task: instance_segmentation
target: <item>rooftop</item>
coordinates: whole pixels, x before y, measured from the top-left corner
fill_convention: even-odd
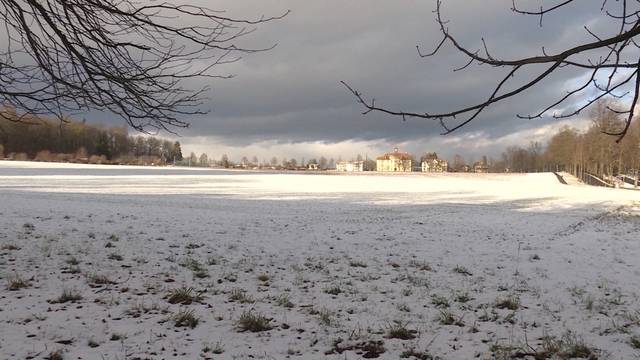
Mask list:
[[[412,160],[412,155],[406,152],[400,152],[396,147],[393,152],[386,153],[383,155],[378,157],[377,160],[397,160],[395,159],[402,160]]]

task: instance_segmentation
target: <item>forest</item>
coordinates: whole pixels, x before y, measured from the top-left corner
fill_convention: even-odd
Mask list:
[[[89,124],[84,121],[50,119],[39,116],[19,115],[10,108],[5,108],[0,111],[0,158],[5,157],[15,160],[25,160],[119,164],[152,165],[171,163],[183,160],[181,147],[179,142],[173,142],[152,136],[129,136],[127,127],[106,127]]]
[[[640,166],[640,124],[637,120],[632,122],[625,137],[618,141],[618,137],[607,135],[620,131],[625,125],[624,120],[607,109],[616,108],[615,103],[607,102],[601,102],[587,115],[591,123],[586,129],[578,129],[567,126],[561,128],[550,138],[547,144],[532,143],[527,147],[509,147],[503,154],[501,160],[488,165],[491,170],[499,172],[501,168],[505,168],[512,172],[566,171],[573,174],[586,181],[593,176],[601,178],[609,178],[623,174],[636,177]]]
[[[244,156],[239,164],[234,163],[224,154],[218,162],[204,154],[197,156],[193,153],[183,158],[181,143],[146,135],[130,136],[127,127],[105,127],[77,121],[52,119],[25,115],[21,117],[5,107],[0,113],[0,158],[4,157],[14,160],[24,160],[146,165],[177,164],[195,166],[241,167],[246,168],[263,167],[289,169],[303,168],[312,163],[319,164],[320,170],[334,167],[334,159],[328,160],[324,157],[309,160],[283,159],[281,163],[274,157],[259,164],[257,156],[250,160]],[[632,123],[625,137],[618,141],[616,137],[606,134],[618,131],[625,126],[624,120],[607,109],[615,107],[612,102],[599,102],[587,116],[591,123],[588,127],[579,129],[567,126],[560,128],[546,143],[532,142],[527,145],[507,147],[498,159],[477,154],[473,158],[482,159],[468,165],[459,154],[449,164],[449,172],[474,171],[475,165],[481,164],[486,171],[495,173],[508,172],[526,173],[531,172],[567,171],[586,181],[594,177],[605,179],[622,174],[636,177],[640,166],[640,125],[637,120]]]

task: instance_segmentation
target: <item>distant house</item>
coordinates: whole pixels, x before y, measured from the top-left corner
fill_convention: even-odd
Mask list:
[[[360,172],[364,171],[364,161],[340,161],[336,163],[336,170],[342,172]]]
[[[473,164],[473,171],[476,173],[488,173],[489,171],[488,165],[485,162],[479,161]]]
[[[314,163],[309,163],[308,165],[308,169],[311,170],[318,170],[319,168],[318,164]]]
[[[411,154],[404,152],[400,152],[396,147],[393,152],[385,154],[377,158],[376,164],[377,166],[377,171],[382,172],[411,172],[412,168],[413,162]]]
[[[449,171],[448,170],[448,162],[445,160],[435,158],[437,159],[427,159],[423,161],[421,165],[422,172],[438,172],[440,173]]]

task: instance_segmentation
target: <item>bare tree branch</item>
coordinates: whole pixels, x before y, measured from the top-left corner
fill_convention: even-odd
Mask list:
[[[0,19],[4,24],[6,47],[0,54],[0,104],[9,105],[24,113],[49,115],[53,114],[62,120],[69,113],[97,110],[111,112],[121,117],[133,128],[145,132],[164,130],[173,132],[175,128],[188,127],[185,116],[206,113],[201,108],[208,87],[192,89],[186,86],[185,80],[195,78],[225,79],[231,76],[213,73],[217,66],[238,61],[242,55],[268,50],[274,47],[250,48],[239,46],[238,40],[254,31],[256,25],[280,19],[287,15],[288,11],[278,16],[253,19],[238,19],[227,16],[224,12],[187,4],[178,4],[171,2],[139,2],[132,0],[0,0]]]
[[[429,119],[439,122],[444,130],[442,134],[449,134],[479,117],[488,107],[496,103],[510,99],[537,85],[543,80],[552,76],[560,68],[573,68],[590,70],[588,80],[572,89],[558,99],[535,114],[526,116],[516,115],[521,118],[532,119],[545,116],[559,106],[565,105],[568,100],[580,95],[588,90],[597,92],[586,104],[562,114],[552,114],[556,119],[575,116],[599,100],[609,98],[625,98],[630,95],[633,99],[628,111],[621,112],[608,109],[618,115],[627,115],[625,129],[609,134],[618,137],[618,142],[624,137],[633,119],[639,91],[640,63],[637,59],[638,44],[636,40],[640,35],[640,1],[621,0],[611,4],[604,0],[599,12],[617,23],[614,35],[600,36],[585,26],[585,29],[595,40],[567,48],[555,54],[549,54],[542,48],[542,55],[513,59],[500,59],[491,54],[483,37],[481,50],[472,50],[462,45],[450,32],[447,26],[448,22],[443,19],[442,0],[437,0],[435,13],[442,37],[432,52],[424,53],[417,47],[419,57],[434,57],[448,44],[465,56],[468,62],[453,71],[460,71],[466,69],[473,63],[506,69],[506,73],[483,102],[448,112],[410,112],[378,106],[372,101],[367,101],[363,94],[345,82],[341,82],[367,110],[363,113],[380,112],[395,116]],[[514,13],[530,16],[540,16],[540,25],[543,17],[560,9],[572,6],[586,6],[574,0],[564,0],[538,10],[524,10],[517,5],[517,1],[513,0],[511,9]],[[515,73],[533,73],[531,77],[511,86],[514,90],[507,91],[502,89],[514,78]],[[547,65],[546,69],[537,75],[530,71],[523,71],[536,65]],[[603,49],[607,53],[594,60],[590,56],[602,54]],[[608,8],[618,6],[620,11],[615,11],[616,15]],[[627,90],[633,79],[636,87]]]

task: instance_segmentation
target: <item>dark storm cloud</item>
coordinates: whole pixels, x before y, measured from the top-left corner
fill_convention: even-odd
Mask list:
[[[211,101],[204,106],[212,111],[206,116],[190,119],[192,127],[182,132],[182,136],[212,136],[227,144],[243,145],[266,141],[285,143],[298,142],[384,141],[396,143],[438,136],[442,128],[430,121],[415,119],[406,121],[378,114],[360,115],[362,110],[339,83],[342,79],[390,108],[425,112],[446,111],[481,101],[488,96],[504,70],[474,66],[463,72],[451,71],[465,63],[465,58],[448,47],[437,57],[422,59],[416,54],[416,44],[429,50],[441,39],[433,13],[436,1],[426,0],[383,1],[305,0],[242,2],[228,0],[215,2],[215,7],[228,10],[229,16],[253,18],[280,13],[290,8],[292,12],[285,19],[260,26],[255,33],[243,39],[243,45],[262,47],[277,43],[275,50],[246,56],[242,61],[217,69],[221,73],[237,73],[237,78],[207,83],[202,80],[192,82],[191,86],[212,85]],[[582,26],[607,29],[599,23],[601,0],[586,0],[546,18],[542,29],[538,25],[539,18],[516,15],[510,11],[512,0],[487,0],[465,1],[448,0],[444,2],[445,17],[450,20],[449,28],[468,48],[478,48],[484,36],[493,56],[510,58],[540,54],[543,45],[548,53],[589,38]],[[565,70],[553,79],[509,102],[498,105],[463,130],[462,134],[482,131],[486,136],[498,138],[515,132],[546,125],[550,120],[527,121],[515,119],[515,113],[534,113],[562,92],[564,82],[581,74]],[[520,1],[523,7],[538,8],[541,1]],[[212,8],[211,2],[200,2]]]

